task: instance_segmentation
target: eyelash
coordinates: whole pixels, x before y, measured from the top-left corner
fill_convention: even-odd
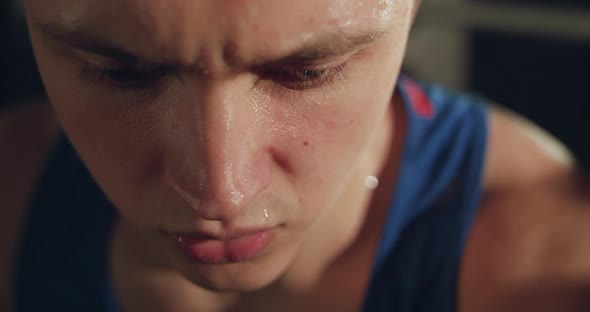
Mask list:
[[[129,66],[113,67],[104,67],[86,62],[83,62],[79,75],[81,80],[92,84],[105,83],[110,87],[117,89],[124,90],[138,91],[150,89],[156,89],[163,84],[163,79],[173,71],[169,68],[159,67],[145,67],[145,68]],[[286,89],[297,91],[301,91],[319,88],[325,85],[332,85],[339,80],[347,77],[347,62],[335,66],[316,68],[303,66],[299,67],[281,68],[280,67],[274,68],[264,69],[258,72],[262,80],[268,80],[273,82]]]
[[[295,91],[301,91],[314,89],[322,87],[326,85],[332,86],[341,79],[345,79],[348,75],[347,66],[347,62],[335,66],[318,68],[304,67],[281,68],[262,71],[260,75],[263,80],[269,80],[275,82],[281,87]]]

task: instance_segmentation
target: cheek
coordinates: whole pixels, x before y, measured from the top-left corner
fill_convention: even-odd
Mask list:
[[[297,114],[289,116],[285,114],[276,118],[289,129],[292,129],[292,135],[282,135],[274,141],[279,151],[279,155],[283,156],[294,177],[295,187],[307,220],[311,220],[320,214],[336,200],[346,185],[355,182],[351,180],[353,171],[358,167],[363,156],[367,153],[372,139],[379,135],[378,130],[390,103],[401,57],[395,59],[389,58],[389,63],[375,62],[364,68],[365,76],[354,81],[350,86],[334,97],[313,103],[305,103],[306,109],[297,110]],[[369,172],[358,172],[362,174],[373,174]],[[360,188],[364,181],[358,181]]]
[[[64,128],[80,156],[96,181],[118,210],[123,215],[129,220],[141,225],[152,225],[159,220],[166,220],[162,215],[167,211],[160,207],[179,206],[181,202],[170,196],[170,190],[162,188],[162,179],[166,157],[170,158],[171,151],[163,143],[166,136],[162,128],[166,127],[160,120],[153,121],[151,115],[144,112],[129,113],[130,119],[104,109],[69,110],[63,113],[63,120]]]
[[[77,68],[70,62],[61,62],[59,57],[52,57],[41,44],[36,49],[39,66],[50,100],[64,130],[89,169],[101,185],[106,186],[124,184],[139,185],[144,184],[159,170],[162,155],[159,143],[162,139],[163,129],[171,127],[162,116],[167,114],[155,105],[151,109],[143,110],[138,109],[140,104],[113,102],[112,97],[90,91],[88,87],[83,87],[76,73]],[[129,189],[128,185],[122,189]]]
[[[129,112],[119,109],[115,109],[116,105],[112,103],[101,103],[62,87],[72,84],[55,82],[59,85],[48,87],[55,109],[68,136],[88,166],[100,176],[113,171],[127,175],[144,167],[153,167],[157,162],[154,149],[149,147],[154,145],[154,141],[158,139],[157,125],[153,124],[147,114],[140,112]]]
[[[283,131],[279,132],[274,141],[284,153],[290,155],[293,162],[307,162],[311,170],[316,169],[317,165],[327,163],[344,163],[348,166],[357,158],[364,149],[377,126],[382,119],[389,103],[395,77],[394,77],[375,87],[357,83],[353,89],[349,89],[335,97],[301,105],[306,108],[297,109],[295,114],[291,111],[280,114],[272,118],[284,127]]]
[[[359,92],[357,96],[350,89],[346,97],[339,97],[330,101],[309,105],[312,109],[301,110],[296,114],[284,114],[275,118],[286,130],[277,133],[273,145],[279,155],[284,161],[286,167],[295,179],[299,193],[308,204],[313,205],[310,201],[316,195],[321,197],[326,195],[330,196],[346,182],[346,178],[357,165],[361,156],[366,149],[372,133],[383,115],[383,110],[388,102],[389,96],[387,91],[373,96],[364,96],[364,92]]]
[[[59,75],[59,65],[52,62],[40,62],[45,84],[54,109],[66,133],[87,167],[106,193],[116,202],[133,200],[141,196],[142,190],[154,184],[162,169],[163,148],[160,143],[163,139],[164,128],[171,128],[160,116],[163,112],[152,110],[139,110],[128,105],[108,102],[107,97],[90,96],[80,84],[75,75]],[[136,205],[119,205],[124,207]]]
[[[132,114],[133,120],[120,118],[118,114],[114,114],[101,109],[85,109],[83,110],[70,110],[62,113],[63,127],[83,161],[101,186],[116,202],[131,200],[135,198],[145,197],[145,189],[154,186],[161,175],[164,153],[160,141],[161,133],[152,128],[153,124],[141,120],[149,120],[148,117],[137,116],[137,113]],[[121,205],[121,207],[132,207],[136,205]]]

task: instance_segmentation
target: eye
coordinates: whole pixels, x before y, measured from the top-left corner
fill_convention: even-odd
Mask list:
[[[80,78],[85,81],[93,83],[106,83],[110,86],[122,89],[146,89],[155,86],[167,73],[167,69],[162,67],[138,66],[124,66],[102,67],[92,64],[84,63],[80,74]]]
[[[343,78],[345,73],[345,67],[346,63],[337,66],[329,67],[321,67],[317,68],[309,67],[298,67],[294,66],[290,67],[281,67],[268,69],[262,72],[261,76],[265,79],[269,79],[286,88],[294,90],[302,90],[318,88],[334,82],[339,78]]]
[[[322,78],[328,71],[329,70],[318,70],[308,69],[304,69],[302,70],[295,70],[293,71],[293,75],[297,77],[298,80],[303,81],[318,79]]]

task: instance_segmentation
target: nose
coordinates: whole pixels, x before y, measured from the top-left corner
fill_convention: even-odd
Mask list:
[[[191,105],[192,113],[186,115],[189,133],[188,137],[188,167],[194,169],[180,174],[186,176],[179,187],[192,198],[191,204],[201,218],[209,220],[230,221],[243,213],[248,213],[247,206],[270,184],[272,158],[262,136],[249,106],[250,102],[244,90],[237,85],[229,84],[217,84],[206,87]]]

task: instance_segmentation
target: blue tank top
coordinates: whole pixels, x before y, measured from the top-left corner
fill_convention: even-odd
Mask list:
[[[405,77],[400,77],[397,88],[407,108],[408,127],[398,179],[377,253],[371,279],[362,311],[394,311],[399,312],[422,311],[457,311],[457,275],[465,241],[479,204],[482,171],[487,140],[487,115],[484,101],[474,97],[454,94],[438,87],[425,87]],[[16,311],[117,312],[117,305],[110,283],[108,250],[112,225],[117,214],[76,154],[66,137],[62,136],[56,145],[39,184],[26,221],[14,286]]]

